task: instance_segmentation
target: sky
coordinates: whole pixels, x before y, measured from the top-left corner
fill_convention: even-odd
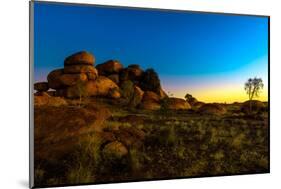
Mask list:
[[[117,59],[125,66],[132,64],[139,64],[143,69],[152,68],[158,73],[163,89],[172,96],[183,98],[187,92],[202,102],[241,102],[247,100],[247,95],[244,90],[244,84],[248,78],[261,77],[265,86],[258,100],[267,101],[268,97],[268,18],[264,17],[204,13],[176,11],[166,11],[160,10],[104,7],[63,4],[51,4],[39,2],[35,2],[34,11],[34,61],[35,81],[46,81],[47,74],[54,69],[63,67],[63,62],[66,57],[78,51],[85,50],[93,53],[96,59],[96,65],[110,59]]]

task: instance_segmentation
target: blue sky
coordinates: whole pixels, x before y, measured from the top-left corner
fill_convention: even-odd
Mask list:
[[[226,91],[225,95],[223,93],[212,99],[204,98],[204,89],[217,91],[216,86],[222,90],[226,89],[228,85],[235,85],[241,94],[238,99],[230,98],[225,101],[239,101],[242,97],[244,81],[248,78],[256,76],[261,77],[267,84],[268,29],[268,19],[264,17],[244,16],[187,12],[152,10],[148,9],[144,10],[138,9],[98,7],[91,6],[52,4],[36,2],[34,18],[35,34],[34,44],[35,48],[35,81],[46,80],[47,73],[54,69],[62,67],[65,57],[77,51],[86,50],[92,52],[96,58],[96,65],[110,59],[119,59],[125,67],[130,64],[139,64],[144,69],[152,67],[156,70],[160,77],[163,88],[178,97],[183,97],[186,91],[206,101],[224,101],[223,97],[231,91]],[[266,84],[264,96],[266,98],[267,88]]]

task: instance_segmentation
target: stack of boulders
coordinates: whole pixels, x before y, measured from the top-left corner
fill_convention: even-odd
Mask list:
[[[63,96],[67,98],[75,98],[83,96],[107,96],[115,98],[119,98],[121,96],[118,92],[119,87],[111,80],[106,77],[98,76],[98,70],[94,67],[95,59],[93,55],[85,51],[83,51],[74,54],[66,58],[64,62],[64,68],[55,70],[49,73],[47,78],[49,87],[56,90],[56,94],[59,96]]]
[[[66,58],[64,62],[64,68],[54,70],[48,74],[47,78],[48,82],[40,83],[35,83],[35,90],[40,91],[46,91],[50,88],[55,90],[55,95],[67,98],[75,98],[97,96],[107,97],[116,99],[125,97],[129,99],[129,103],[130,107],[139,107],[150,110],[157,110],[161,108],[161,104],[164,98],[169,104],[167,109],[190,109],[190,105],[184,99],[169,98],[160,85],[160,81],[155,85],[155,77],[159,80],[156,73],[152,76],[147,74],[147,70],[143,71],[139,65],[133,64],[125,68],[118,60],[109,60],[94,67],[95,63],[95,57],[90,53],[85,51],[81,51]],[[152,77],[153,77],[154,81],[150,81]]]

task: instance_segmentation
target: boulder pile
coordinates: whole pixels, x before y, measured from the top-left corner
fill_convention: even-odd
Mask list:
[[[64,64],[64,68],[54,70],[48,74],[47,78],[49,87],[56,90],[56,96],[63,96],[67,98],[77,98],[81,96],[106,96],[115,98],[119,96],[116,92],[112,94],[111,91],[118,91],[119,87],[111,80],[107,78],[98,76],[98,70],[94,67],[95,59],[93,55],[85,51],[81,51],[70,56],[65,59]]]
[[[47,77],[47,82],[43,82],[35,83],[34,88],[37,92],[46,92],[50,89],[54,90],[55,96],[63,97],[72,99],[73,98],[96,96],[106,97],[116,99],[122,98],[126,99],[130,107],[138,107],[150,110],[157,110],[161,108],[161,100],[169,98],[162,88],[157,73],[152,69],[143,70],[138,64],[132,64],[125,68],[118,60],[109,60],[95,66],[95,58],[90,52],[82,51],[71,55],[64,60],[64,67],[50,72]],[[181,99],[171,99],[171,105],[167,106],[171,109],[190,109],[188,102]]]

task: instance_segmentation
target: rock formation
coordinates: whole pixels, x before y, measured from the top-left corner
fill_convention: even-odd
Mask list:
[[[172,110],[186,110],[191,109],[191,107],[189,103],[183,99],[177,98],[168,98],[166,101],[166,108]]]
[[[222,104],[213,103],[211,104],[205,104],[201,106],[198,110],[198,112],[203,114],[218,115],[222,115],[226,113],[227,112],[226,108],[221,105]]]
[[[38,92],[51,92],[60,97],[71,98],[75,98],[97,96],[106,97],[115,99],[124,98],[128,104],[129,107],[137,107],[149,110],[157,110],[161,108],[161,101],[164,99],[169,99],[167,95],[162,88],[157,73],[152,69],[143,70],[138,64],[132,64],[125,68],[118,60],[109,60],[95,66],[95,58],[90,52],[82,51],[71,55],[64,60],[64,67],[50,72],[47,77],[47,82],[34,83],[34,89]],[[190,107],[188,103],[182,99],[171,98],[169,101],[169,109],[189,109]],[[48,91],[49,88],[55,91]]]
[[[47,82],[37,82],[39,83],[35,83],[34,88],[36,91],[41,92],[45,92],[49,90],[49,87]]]
[[[266,107],[264,103],[260,101],[256,100],[249,100],[247,101],[242,104],[241,111],[245,113],[258,112],[263,110],[267,108]]]

